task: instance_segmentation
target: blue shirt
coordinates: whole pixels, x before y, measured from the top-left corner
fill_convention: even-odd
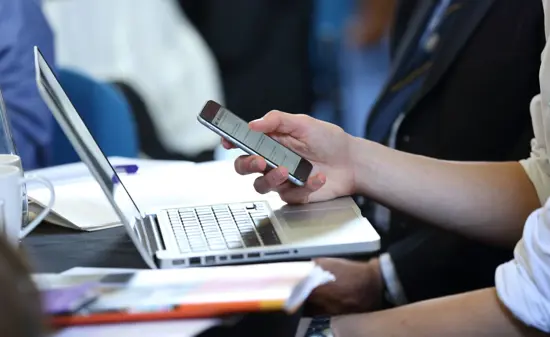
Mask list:
[[[426,24],[424,32],[419,38],[417,45],[410,53],[406,60],[397,70],[395,80],[381,103],[379,112],[369,123],[367,138],[377,142],[384,142],[398,116],[407,109],[410,103],[420,91],[432,64],[434,53],[438,44],[435,39],[436,37],[445,38],[445,32],[448,32],[452,26],[451,16],[448,12],[451,5],[455,5],[461,1],[457,0],[440,0],[434,10],[430,20]]]
[[[52,32],[43,14],[39,0],[0,0],[0,86],[6,105],[8,118],[18,154],[21,156],[24,169],[27,170],[47,166],[50,162],[51,145],[54,119],[52,115],[40,96],[35,81],[35,73],[33,48],[36,44],[41,50],[50,64],[54,63],[54,45]]]

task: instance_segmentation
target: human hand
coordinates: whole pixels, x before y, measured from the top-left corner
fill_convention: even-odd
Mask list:
[[[272,110],[263,118],[250,123],[250,128],[255,131],[264,133],[295,152],[312,163],[313,169],[309,178],[303,187],[299,187],[288,181],[288,170],[284,166],[269,170],[266,162],[261,156],[241,156],[235,162],[235,168],[238,173],[244,175],[255,173],[265,173],[254,181],[256,191],[263,194],[272,191],[277,191],[284,202],[291,203],[304,203],[328,200],[338,197],[353,194],[355,186],[352,158],[350,151],[351,136],[346,133],[338,126],[315,119],[305,115],[294,115]],[[227,150],[235,147],[226,140],[222,140],[223,145]]]
[[[376,310],[382,306],[383,290],[383,280],[379,264],[379,260],[375,258],[367,262],[354,262],[342,259],[325,258],[316,260],[316,263],[325,270],[332,273],[336,279],[335,281],[322,286],[314,290],[306,303],[305,314],[309,316],[324,315],[328,315],[332,316],[366,312]]]

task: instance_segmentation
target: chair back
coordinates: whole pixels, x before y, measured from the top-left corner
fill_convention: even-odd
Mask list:
[[[139,152],[138,139],[134,118],[128,103],[122,93],[110,84],[99,82],[81,73],[61,68],[58,72],[59,81],[93,137],[106,156],[137,157]],[[54,131],[53,166],[81,161],[79,157],[58,124],[56,122]]]

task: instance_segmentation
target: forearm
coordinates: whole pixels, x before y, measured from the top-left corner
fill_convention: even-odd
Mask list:
[[[488,241],[507,246],[513,245],[520,239],[524,221],[531,211],[541,206],[535,190],[520,164],[516,162],[500,163],[464,163],[444,161],[401,152],[355,137],[351,142],[352,154],[355,158],[354,171],[357,193],[365,195],[381,203],[447,229],[453,230]]]
[[[336,337],[351,337],[384,336],[405,337],[426,336],[467,337],[497,336],[502,337],[529,336],[545,336],[542,332],[528,328],[516,320],[502,305],[498,299],[495,290],[492,288],[418,303],[398,308],[374,313],[341,317],[333,319],[332,326]]]

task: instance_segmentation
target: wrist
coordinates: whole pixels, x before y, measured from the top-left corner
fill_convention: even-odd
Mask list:
[[[367,263],[368,272],[369,276],[369,283],[370,291],[368,292],[374,298],[371,298],[371,310],[379,310],[385,308],[386,299],[385,282],[382,273],[380,265],[380,260],[377,258],[371,258]]]
[[[349,156],[351,161],[352,174],[353,180],[353,194],[357,194],[366,196],[370,196],[369,181],[373,181],[375,171],[374,166],[376,158],[380,159],[378,155],[376,154],[382,146],[379,144],[357,137],[350,136]]]

